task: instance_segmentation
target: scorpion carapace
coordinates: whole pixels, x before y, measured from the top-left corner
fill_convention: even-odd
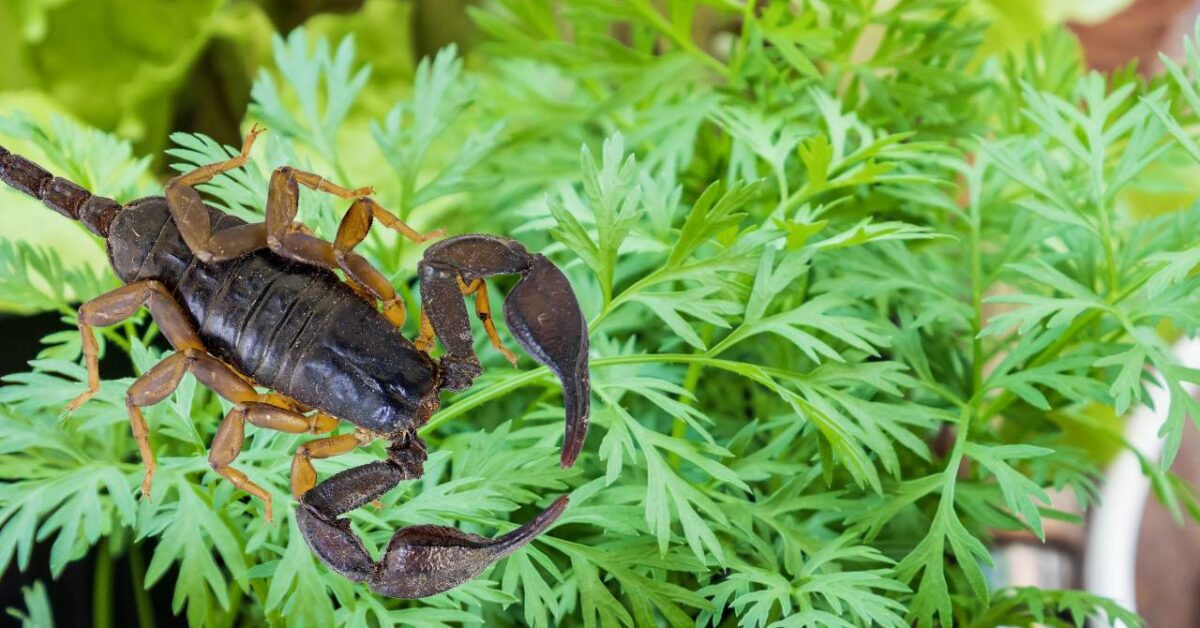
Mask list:
[[[156,462],[141,409],[165,399],[188,372],[234,405],[219,425],[208,457],[214,471],[264,502],[265,517],[272,518],[272,495],[232,465],[242,446],[246,424],[293,433],[329,434],[344,420],[357,426],[353,433],[321,437],[301,445],[292,460],[291,491],[299,501],[295,520],[310,546],[328,567],[387,596],[424,597],[458,586],[547,529],[567,507],[567,496],[558,497],[542,514],[508,534],[492,540],[445,527],[424,525],[397,530],[379,561],[371,558],[342,515],[423,474],[426,448],[417,431],[439,407],[439,391],[465,389],[481,373],[463,297],[470,296],[493,346],[515,364],[517,358],[502,345],[493,323],[485,278],[498,274],[521,275],[505,302],[505,321],[520,345],[561,379],[567,418],[561,466],[573,465],[585,441],[589,411],[588,339],[585,319],[566,276],[544,256],[529,252],[517,241],[490,235],[462,235],[430,245],[418,267],[422,301],[418,339],[411,341],[399,331],[406,318],[404,303],[386,278],[353,250],[376,220],[419,243],[441,234],[420,234],[371,199],[371,188],[346,189],[313,174],[281,166],[271,176],[264,223],[247,223],[205,204],[194,187],[244,164],[259,129],[252,128],[238,156],[174,177],[163,194],[123,204],[95,195],[0,147],[0,179],[106,239],[111,265],[125,285],[82,305],[77,316],[88,373],[88,387],[67,408],[73,411],[99,389],[98,347],[92,327],[114,325],[146,306],[175,351],[132,383],[126,398],[127,411],[145,468],[142,495],[149,496]],[[321,240],[296,221],[300,184],[352,202],[333,242]],[[344,470],[319,483],[311,460],[344,454],[379,437],[388,441],[386,460]],[[439,360],[430,356],[436,337],[445,349]]]

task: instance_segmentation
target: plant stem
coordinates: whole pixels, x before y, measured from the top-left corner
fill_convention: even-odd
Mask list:
[[[690,364],[684,380],[683,387],[689,394],[695,392],[703,366],[701,362],[694,362]],[[672,429],[672,439],[682,439],[686,436],[687,424],[681,417],[675,417]],[[669,463],[673,469],[680,469],[681,459],[677,452],[672,451],[669,455]],[[713,329],[711,325],[705,325],[702,330],[702,343],[707,344],[711,338]],[[683,404],[690,405],[693,398],[685,395],[680,395],[679,402]],[[701,351],[696,348],[696,352]]]
[[[94,574],[92,607],[93,613],[93,625],[97,628],[110,628],[112,624],[112,588],[113,562],[107,538],[103,538],[97,547],[97,554]]]
[[[682,50],[695,58],[727,80],[731,71],[722,63],[698,47],[691,38],[681,35],[667,19],[647,0],[638,0],[630,3],[633,8],[657,30],[668,37]]]
[[[980,336],[983,326],[982,297],[984,289],[983,282],[981,247],[981,220],[978,203],[974,202],[971,209],[970,232],[970,239],[972,306],[974,311],[972,335],[972,386],[971,391],[973,396],[979,397],[983,384],[983,368],[985,359],[982,340]]]
[[[1109,276],[1109,294],[1116,294],[1120,291],[1119,282],[1119,271],[1114,250],[1109,217],[1106,205],[1102,201],[1099,205],[1099,211],[1101,235]]]
[[[602,358],[591,361],[591,367],[657,363],[701,364],[738,374],[762,384],[764,380],[756,375],[774,378],[797,379],[803,375],[780,369],[756,365],[744,365],[739,362],[714,358],[701,354],[636,354]],[[496,399],[525,386],[530,385],[550,375],[549,368],[542,366],[507,379],[466,397],[434,415],[428,423],[419,430],[422,435],[427,434],[446,422],[492,400]]]
[[[444,410],[435,414],[427,424],[419,430],[421,434],[430,433],[440,425],[485,403],[520,388],[533,383],[550,374],[549,369],[543,366],[520,374],[465,397]],[[593,366],[599,361],[593,361]]]
[[[145,576],[146,566],[140,545],[131,543],[129,552],[130,574],[138,618],[138,624],[140,628],[155,628],[155,622],[153,606],[145,587]]]
[[[964,406],[960,412],[960,419],[958,423],[958,428],[949,463],[946,470],[948,478],[948,484],[952,487],[953,480],[957,474],[957,469],[960,464],[964,454],[965,445],[967,441],[971,424],[972,410],[968,407]]]
[[[1055,357],[1070,344],[1078,333],[1098,319],[1105,311],[1094,309],[1074,320],[1064,333],[1057,340],[1031,361],[1027,370],[1043,365]],[[985,422],[1008,407],[1017,398],[1011,391],[1005,390],[979,412],[980,420]],[[1135,278],[1122,289],[1120,293],[1109,299],[1109,305],[1116,305],[1133,294],[1145,284],[1154,274],[1153,269]]]

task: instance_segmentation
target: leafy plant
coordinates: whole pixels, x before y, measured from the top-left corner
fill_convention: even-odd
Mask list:
[[[555,4],[497,0],[472,11],[487,39],[470,65],[449,48],[419,65],[411,93],[365,129],[345,124],[357,96],[372,86],[351,39],[332,44],[297,31],[275,42],[276,68],[260,72],[251,113],[273,131],[246,169],[221,176],[203,189],[218,206],[249,217],[261,212],[269,169],[285,162],[331,174],[350,186],[377,182],[382,201],[418,223],[514,234],[564,265],[590,319],[595,428],[575,471],[555,464],[562,410],[546,368],[508,369],[479,338],[488,369],[473,389],[447,398],[424,432],[432,452],[425,476],[351,516],[373,553],[401,524],[448,523],[484,534],[505,529],[557,493],[572,492],[571,507],[552,531],[468,585],[421,602],[380,599],[317,565],[291,520],[287,459],[302,439],[253,429],[236,465],[276,496],[278,525],[264,523],[260,506],[209,470],[203,458],[223,405],[188,379],[168,401],[146,411],[160,465],[152,501],[132,500],[141,475],[120,398],[130,379],[105,381],[97,398],[67,419],[60,410],[85,384],[74,332],[55,333],[30,372],[6,376],[0,401],[0,566],[27,566],[34,541],[49,541],[55,572],[103,538],[114,551],[155,540],[147,586],[178,567],[173,608],[194,623],[233,625],[243,615],[296,625],[642,625],[855,626],[1054,624],[1100,615],[1137,624],[1137,618],[1109,601],[1074,591],[995,589],[988,546],[997,531],[1025,529],[1042,536],[1044,519],[1071,517],[1050,507],[1049,490],[1068,490],[1090,504],[1103,457],[1093,442],[1120,442],[1117,418],[1161,385],[1173,393],[1163,463],[1144,465],[1161,497],[1181,516],[1198,512],[1190,489],[1167,470],[1196,403],[1183,387],[1200,379],[1169,352],[1170,341],[1197,328],[1197,209],[1189,205],[1148,216],[1135,202],[1200,156],[1191,128],[1200,109],[1196,50],[1166,78],[1084,74],[1073,43],[1058,31],[1016,59],[979,52],[986,28],[949,0],[876,3],[830,0],[755,10],[755,3],[572,0]],[[63,268],[51,254],[6,242],[0,249],[0,298],[69,313],[68,300],[96,294],[97,277]],[[415,251],[387,234],[373,233],[365,249],[416,309]],[[151,320],[105,330],[106,351],[120,350],[141,373],[160,357]],[[207,137],[179,133],[170,154],[182,171],[235,153]],[[342,210],[324,195],[303,194],[301,217],[328,238]],[[323,475],[379,458],[379,446],[321,463]],[[362,171],[346,166],[366,146],[388,167]],[[97,156],[63,151],[65,168],[98,168]],[[72,134],[43,132],[50,149],[72,142]]]

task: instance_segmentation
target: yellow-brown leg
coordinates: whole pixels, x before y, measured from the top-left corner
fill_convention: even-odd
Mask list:
[[[399,298],[390,282],[364,258],[352,252],[352,249],[364,240],[372,223],[372,207],[376,204],[364,196],[353,203],[340,224],[334,243],[334,258],[339,266],[346,274],[352,285],[363,289],[372,297],[381,301],[384,315],[398,327],[402,327],[406,319],[406,309],[403,299]]]
[[[210,181],[219,174],[244,166],[256,137],[264,131],[255,125],[247,134],[239,155],[225,161],[201,166],[194,170],[171,179],[165,189],[165,196],[173,219],[186,244],[196,257],[206,263],[232,259],[266,246],[266,230],[261,223],[241,225],[212,234],[208,208],[203,202],[195,186]]]
[[[461,277],[456,277],[461,292],[465,296],[474,295],[476,314],[483,324],[492,345],[515,367],[518,363],[518,357],[503,345],[499,337],[492,317],[488,295],[488,290],[485,280],[478,278],[474,280],[470,284],[466,284]]]
[[[220,424],[211,444],[208,459],[211,467],[215,472],[229,480],[238,488],[264,501],[264,514],[268,522],[273,521],[273,499],[271,495],[251,480],[242,472],[229,466],[234,461],[241,451],[244,440],[244,433],[246,410],[244,406],[238,405],[229,411]]]
[[[272,175],[266,213],[266,244],[277,254],[298,261],[344,271],[352,288],[361,295],[381,301],[384,315],[397,326],[402,326],[406,318],[405,304],[397,295],[391,283],[364,258],[352,251],[364,240],[375,218],[414,241],[423,242],[444,234],[443,229],[421,235],[369,197],[374,191],[370,188],[350,189],[334,184],[315,174],[282,166]],[[296,220],[299,200],[298,185],[354,200],[341,223],[334,242],[330,243],[314,236]]]
[[[416,243],[421,243],[444,236],[445,230],[439,228],[425,234],[416,231],[393,214],[371,199],[364,199],[369,201],[373,218],[379,221],[385,226],[397,232]]]
[[[298,499],[306,492],[316,486],[316,472],[311,460],[327,458],[350,452],[356,448],[371,442],[372,438],[364,432],[357,430],[353,433],[334,436],[308,442],[299,448],[294,456],[291,471],[291,479],[293,495]]]
[[[261,499],[265,505],[265,515],[268,522],[273,519],[271,495],[249,479],[244,473],[229,466],[241,452],[244,439],[245,422],[249,422],[260,427],[291,433],[308,433],[317,434],[326,433],[336,428],[338,421],[322,413],[305,416],[284,407],[258,402],[249,401],[238,405],[231,409],[220,425],[210,448],[209,461],[214,471],[231,481],[236,487]]]
[[[300,225],[295,222],[298,211],[298,184],[348,200],[355,199],[356,204],[365,203],[372,217],[414,242],[421,243],[444,235],[445,231],[440,229],[423,234],[415,230],[369,197],[375,192],[371,186],[351,189],[333,183],[313,173],[297,170],[287,166],[276,169],[270,181],[266,223],[268,235],[280,238],[287,232],[300,230]]]
[[[259,402],[269,405],[289,409],[302,414],[309,412],[313,408],[306,406],[291,398],[274,391],[259,396]]]
[[[228,366],[200,349],[189,348],[171,355],[150,369],[131,385],[127,395],[127,407],[140,448],[146,444],[142,452],[147,471],[142,487],[143,495],[149,495],[154,471],[156,467],[145,438],[137,436],[146,430],[144,418],[140,408],[159,403],[174,391],[186,372],[191,371],[200,382],[224,398],[236,404],[241,409],[246,402],[256,401],[259,396],[252,386]],[[223,443],[229,442],[231,427],[236,426],[242,417],[231,412],[217,432]],[[261,498],[265,493],[262,489],[243,477],[234,484]],[[234,478],[222,472],[227,477]]]
[[[426,353],[431,353],[435,345],[435,331],[429,319],[426,309],[422,307],[420,312],[419,327],[419,334],[417,339],[414,343],[416,348],[420,351]]]
[[[99,370],[97,344],[93,328],[113,325],[130,317],[144,306],[148,306],[154,319],[170,343],[178,350],[202,351],[203,347],[183,310],[159,281],[148,280],[129,284],[93,299],[81,307],[77,318],[82,341],[83,353],[88,373],[88,388],[69,403],[67,410],[68,414],[84,403],[99,390]],[[146,471],[143,482],[143,494],[149,494],[150,482],[156,468],[156,462],[150,446],[148,426],[141,412],[133,402],[135,394],[155,387],[160,380],[173,378],[179,359],[173,355],[146,372],[131,387],[127,395],[127,411],[131,424],[131,429]]]
[[[127,393],[126,404],[133,434],[146,470],[142,485],[143,495],[149,495],[157,464],[149,441],[149,430],[141,408],[158,403],[172,393],[188,370],[216,393],[238,405],[227,415],[218,429],[210,459],[216,471],[242,489],[264,500],[270,518],[271,496],[239,471],[228,466],[240,451],[246,421],[259,426],[294,433],[325,433],[336,428],[338,421],[321,413],[305,416],[297,412],[304,407],[278,394],[258,395],[249,380],[207,353],[183,310],[159,281],[148,280],[127,285],[100,296],[81,307],[78,318],[88,376],[88,389],[71,402],[67,411],[77,408],[99,389],[98,348],[92,327],[113,325],[131,316],[143,306],[147,306],[164,335],[177,351],[149,369],[131,385]]]
[[[80,307],[77,317],[78,327],[81,335],[83,354],[88,373],[88,389],[70,402],[67,408],[68,413],[78,408],[99,390],[98,345],[92,328],[111,326],[130,318],[143,306],[148,306],[155,320],[164,334],[176,349],[193,348],[202,348],[201,342],[192,329],[187,316],[162,283],[152,280],[145,280],[126,285],[99,296]]]
[[[371,207],[374,203],[364,195],[372,192],[371,188],[349,189],[331,183],[314,174],[283,167],[275,171],[270,182],[270,192],[267,204],[266,235],[267,244],[276,254],[301,262],[344,271],[352,288],[366,299],[378,299],[383,302],[384,314],[399,327],[405,318],[404,302],[397,298],[391,284],[361,256],[350,251],[365,238],[372,220]],[[331,243],[314,236],[296,220],[298,209],[298,186],[302,184],[315,190],[327,192],[343,198],[359,197],[341,222],[335,243]]]

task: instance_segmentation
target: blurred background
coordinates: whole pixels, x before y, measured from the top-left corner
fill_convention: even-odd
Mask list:
[[[304,25],[313,37],[355,35],[361,58],[369,59],[374,67],[359,109],[350,116],[376,117],[408,90],[417,60],[455,42],[469,62],[477,36],[467,15],[467,0],[177,0],[0,0],[0,131],[17,109],[47,120],[56,115],[114,133],[132,144],[134,153],[148,158],[144,184],[151,187],[171,176],[163,156],[171,131],[202,133],[236,146],[257,71],[271,63],[271,36]],[[1180,55],[1179,43],[1200,14],[1200,1],[1182,0],[977,0],[971,9],[993,20],[987,47],[1015,51],[1047,29],[1066,23],[1080,37],[1089,66],[1110,72],[1134,64],[1143,73],[1159,72],[1158,50]],[[1200,626],[1200,560],[1180,558],[1200,555],[1200,530],[1179,528],[1161,508],[1151,505],[1146,511],[1139,557],[1138,607],[1152,626]],[[43,210],[4,194],[0,221],[6,237],[54,246],[69,259],[100,265],[104,255],[68,220],[48,220]],[[57,313],[26,317],[18,304],[0,304],[0,334],[8,350],[0,353],[0,375],[20,370],[40,349],[38,339],[61,326]],[[91,619],[92,580],[97,568],[137,574],[145,565],[99,565],[93,558],[72,563],[49,591],[61,625],[87,625]],[[1014,578],[1080,580],[1083,536],[1077,529],[1051,530],[1051,548],[1062,555],[1062,572],[1021,575],[1024,539],[1012,538],[1013,554],[1006,560]],[[51,582],[44,557],[35,556],[30,573],[5,573],[0,588],[0,609],[20,605],[20,587],[36,580]],[[1175,471],[1192,482],[1200,484],[1200,449],[1193,434],[1186,440]],[[170,575],[150,594],[158,617],[170,617]],[[130,599],[135,592],[130,582],[117,578],[110,593],[113,600]],[[132,609],[114,608],[117,626],[135,622]],[[106,376],[119,376],[125,364],[105,365]],[[143,561],[140,553],[121,560]]]
[[[312,38],[326,37],[332,41],[354,34],[361,59],[371,59],[372,75],[360,105],[350,112],[350,125],[376,117],[407,93],[417,61],[453,42],[467,57],[479,37],[466,12],[471,0],[178,0],[168,3],[145,0],[0,0],[0,115],[18,110],[31,113],[43,122],[57,115],[109,132],[132,143],[134,154],[149,159],[148,177],[161,182],[170,176],[164,152],[173,131],[205,134],[227,145],[240,145],[240,125],[251,99],[251,88],[260,69],[272,67],[271,37],[304,25]],[[971,11],[992,22],[982,52],[1016,52],[1051,28],[1065,23],[1081,38],[1088,63],[1096,69],[1113,70],[1134,63],[1145,74],[1159,70],[1158,51],[1176,52],[1200,10],[1194,0],[971,0]],[[43,221],[35,205],[18,202],[18,211],[6,211],[3,217],[7,238],[53,244],[70,262],[81,258],[100,266],[104,258],[79,229],[65,221]],[[694,29],[714,32],[725,25],[698,19]]]

